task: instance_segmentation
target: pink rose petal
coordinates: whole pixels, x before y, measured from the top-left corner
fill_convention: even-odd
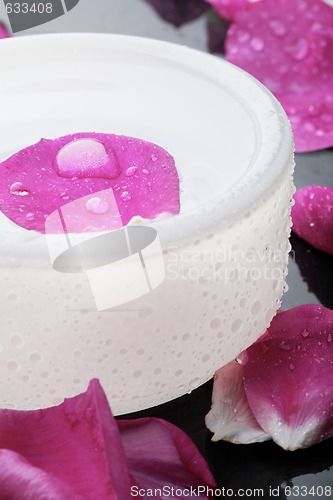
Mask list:
[[[333,146],[333,8],[321,0],[303,0],[298,2],[287,0],[263,0],[249,4],[247,8],[237,13],[235,20],[228,33],[226,43],[227,59],[253,75],[271,90],[282,104],[291,121],[295,138],[297,152],[317,150]]]
[[[333,188],[313,185],[302,188],[294,194],[295,204],[292,209],[293,231],[299,236],[315,247],[321,250],[329,253],[333,256]]]
[[[27,229],[45,232],[45,221],[48,216],[62,206],[82,197],[112,188],[123,226],[127,224],[133,216],[139,215],[144,218],[152,219],[163,213],[176,214],[180,211],[179,179],[172,156],[159,146],[137,139],[109,134],[79,133],[52,140],[43,139],[37,143],[20,151],[0,164],[1,209],[6,216],[17,224]]]
[[[10,450],[1,449],[0,452],[0,494],[2,499],[19,500],[31,500],[35,499],[62,500],[66,498],[73,500],[83,500],[83,496],[78,494],[70,488],[67,484],[62,482],[51,474],[46,472],[39,468],[35,467],[20,455]]]
[[[50,496],[44,498],[72,498],[65,496],[70,488],[76,494],[73,498],[96,499],[124,499],[130,498],[131,481],[125,456],[116,422],[113,418],[104,393],[98,381],[94,380],[89,385],[87,392],[67,400],[59,406],[43,410],[31,411],[0,410],[0,448],[8,449],[22,456],[21,460],[10,454],[4,457],[9,460],[9,465],[2,464],[0,492],[3,486],[13,487],[13,477],[9,473],[10,464],[17,461],[18,469],[13,470],[13,474],[22,469],[22,483],[18,482],[16,496],[11,498],[24,498],[17,493],[24,484],[31,484],[31,488],[38,488],[44,482],[45,487],[50,488]],[[57,496],[58,490],[63,496]]]
[[[195,489],[200,486],[203,488],[207,486],[212,488],[216,485],[207,465],[195,446],[186,434],[175,426],[163,420],[154,418],[144,418],[132,420],[120,420],[118,423],[130,470],[138,488],[151,489],[167,487],[172,492],[172,488],[184,491],[184,495],[170,495],[170,498],[199,498],[206,499],[212,497],[203,492],[198,495],[187,494],[191,487]],[[167,498],[165,496],[156,498]]]
[[[4,38],[8,38],[11,37],[11,36],[3,24],[0,23],[0,39]]]
[[[85,393],[67,400],[57,407],[33,411],[0,410],[0,497],[21,500],[35,499],[60,500],[67,499],[80,500],[129,500],[140,488],[160,490],[167,485],[170,492],[177,490],[177,494],[167,495],[171,498],[208,498],[205,487],[214,487],[215,483],[206,463],[192,442],[180,429],[160,419],[150,418],[116,422],[112,415],[105,395],[98,381],[93,379]],[[200,486],[205,490],[198,494],[187,494],[191,487],[195,490]],[[153,498],[166,498],[158,493]],[[180,489],[185,491],[184,495],[179,494]]]
[[[285,449],[290,450],[308,447],[333,435],[333,311],[318,305],[304,305],[289,310],[275,316],[269,328],[267,337],[247,349],[248,359],[243,368],[245,389],[248,401],[255,417],[260,425],[274,441]]]
[[[233,20],[237,15],[240,12],[247,8],[247,7],[251,2],[251,0],[205,0],[213,6],[217,13],[221,15],[224,18],[228,20]],[[256,1],[262,1],[260,0],[253,0]]]
[[[212,407],[206,418],[206,424],[209,430],[214,433],[211,441],[225,440],[237,444],[246,444],[264,441],[271,439],[269,435],[265,433],[256,420],[249,406],[244,388],[243,377],[243,369],[241,364],[236,361],[232,361],[219,369],[214,376],[214,382],[212,398]]]

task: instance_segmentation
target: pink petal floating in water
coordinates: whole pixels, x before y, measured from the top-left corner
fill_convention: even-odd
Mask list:
[[[293,231],[299,236],[315,247],[321,250],[329,253],[333,256],[333,188],[321,186],[311,185],[301,189],[294,194],[295,204],[292,209]]]
[[[120,420],[118,423],[130,470],[138,488],[149,489],[160,489],[165,487],[170,491],[178,489],[184,491],[184,495],[171,496],[171,498],[199,498],[206,499],[212,497],[201,490],[200,495],[188,494],[191,487],[195,490],[199,486],[204,489],[206,485],[211,488],[215,487],[215,482],[205,461],[187,435],[177,427],[163,420],[155,418],[143,418],[132,420]]]
[[[0,23],[0,39],[4,38],[8,38],[11,37],[11,36],[3,24]]]
[[[7,488],[14,488],[15,472],[22,471],[21,482],[17,483],[16,495],[10,498],[33,498],[18,495],[25,484],[29,488],[42,488],[43,483],[49,495],[44,498],[67,498],[68,490],[72,489],[75,494],[73,498],[96,499],[130,499],[131,480],[117,425],[113,417],[103,391],[98,381],[93,379],[85,393],[66,400],[59,406],[42,410],[30,411],[0,410],[0,448],[11,450],[4,458],[2,454],[2,465],[0,473],[0,492]],[[17,464],[10,475],[9,468],[13,463]],[[16,454],[21,455],[21,460]]]
[[[226,51],[228,60],[253,75],[271,90],[282,104],[291,121],[296,143],[296,151],[301,152],[321,149],[333,146],[333,8],[321,0],[303,0],[298,2],[287,0],[264,0],[249,4],[247,8],[237,13],[234,23],[229,30],[226,42]]]
[[[333,311],[318,305],[304,305],[283,312],[275,316],[268,330],[268,336],[260,342],[253,345],[246,350],[248,358],[243,367],[244,383],[247,399],[255,417],[260,425],[274,441],[285,449],[290,450],[308,447],[333,435]]]
[[[240,363],[236,361],[231,361],[216,372],[214,376],[214,382],[212,398],[212,407],[206,418],[206,424],[209,430],[214,433],[211,441],[225,440],[237,444],[246,444],[264,441],[271,439],[269,435],[265,433],[256,420],[249,406],[244,388],[243,375],[243,369]]]
[[[163,213],[176,214],[180,211],[179,179],[172,156],[159,146],[134,138],[109,134],[87,133],[79,133],[52,140],[43,139],[37,143],[22,150],[0,164],[0,186],[2,202],[0,208],[7,217],[20,226],[45,233],[45,219],[53,212],[62,206],[82,197],[112,188],[123,225],[127,224],[133,216],[139,215],[144,218],[152,219]]]

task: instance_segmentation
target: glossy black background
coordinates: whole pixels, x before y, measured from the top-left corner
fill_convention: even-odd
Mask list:
[[[265,488],[265,498],[270,498],[268,489],[287,484],[314,486],[330,485],[333,492],[333,438],[305,450],[293,452],[284,451],[272,442],[250,445],[233,445],[225,442],[215,443],[210,442],[210,434],[205,427],[204,418],[210,407],[212,381],[190,394],[161,406],[124,417],[155,416],[164,418],[177,425],[187,432],[208,461],[219,486],[236,490],[240,488]],[[203,0],[81,0],[71,12],[52,22],[16,35],[21,36],[34,33],[65,32],[97,32],[116,33],[150,37],[186,45],[201,50],[214,53],[220,58],[223,54],[224,40],[228,25],[217,16]],[[291,255],[288,280],[289,288],[283,299],[283,309],[306,303],[319,303],[333,309],[333,258],[313,248],[296,236],[291,236],[293,251]],[[318,152],[296,155],[295,183],[298,188],[311,184],[333,186],[333,149]],[[0,8],[0,21],[7,21],[2,2]],[[289,496],[289,498],[321,498],[318,496]],[[286,498],[281,487],[278,498]]]

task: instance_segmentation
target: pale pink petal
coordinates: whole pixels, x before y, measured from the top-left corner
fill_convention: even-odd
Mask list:
[[[315,247],[321,250],[329,253],[333,256],[333,188],[315,185],[311,185],[301,189],[294,194],[295,204],[292,209],[293,231],[299,236]]]
[[[171,498],[197,498],[206,499],[211,497],[206,495],[206,486],[214,487],[215,482],[206,462],[188,436],[177,427],[163,420],[154,418],[144,418],[132,420],[119,420],[118,423],[130,470],[138,488],[151,489],[167,487],[170,492],[172,487],[186,492],[182,495],[169,496]],[[186,494],[191,487],[195,489],[198,487],[202,488],[200,495]],[[166,498],[157,494],[156,498]]]
[[[250,4],[245,10],[238,13],[227,35],[226,46],[227,59],[253,75],[272,91],[281,103],[291,120],[296,144],[296,150],[300,152],[321,149],[333,146],[333,8],[321,0],[303,0],[298,2],[287,0],[264,0]]]
[[[112,188],[123,226],[135,216],[152,219],[164,213],[177,214],[180,208],[179,180],[173,157],[159,146],[138,139],[110,134],[80,133],[51,140],[43,139],[37,143],[22,150],[0,164],[0,177],[1,203],[0,208],[7,217],[20,226],[45,233],[45,219],[62,206],[82,197]]]
[[[98,381],[94,380],[89,384],[87,392],[67,400],[59,406],[42,410],[30,411],[0,410],[0,448],[10,450],[22,456],[21,466],[27,471],[26,481],[30,479],[42,483],[44,476],[46,485],[64,485],[75,492],[77,498],[114,500],[130,498],[131,480],[117,425],[113,418],[105,395]],[[9,476],[3,475],[4,484],[12,484]],[[9,455],[9,461],[14,458]]]
[[[206,418],[206,424],[209,430],[214,433],[211,441],[225,440],[237,444],[247,444],[255,442],[259,442],[271,439],[269,435],[265,433],[256,420],[248,403],[244,387],[242,365],[236,361],[232,361],[219,369],[214,376],[214,383],[212,397],[212,407]]]
[[[0,23],[0,39],[5,38],[9,38],[11,36],[3,24]]]
[[[283,312],[275,316],[269,328],[267,337],[247,349],[247,362],[243,365],[244,381],[247,398],[254,415],[260,425],[274,441],[285,449],[290,450],[308,447],[333,435],[333,311],[318,305],[304,305]]]

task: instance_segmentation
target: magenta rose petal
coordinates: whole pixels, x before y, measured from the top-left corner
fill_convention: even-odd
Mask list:
[[[153,418],[143,418],[132,420],[118,420],[121,436],[130,470],[138,488],[151,489],[166,487],[171,491],[171,487],[185,490],[191,487],[205,486],[214,487],[215,482],[206,462],[188,436],[181,430],[172,424],[161,419]],[[205,492],[201,492],[198,498],[205,499],[210,498]],[[176,498],[187,498],[198,497],[185,494]],[[158,496],[155,498],[166,498]]]
[[[0,486],[1,498],[22,500],[29,499],[63,500],[65,498],[69,498],[72,500],[83,500],[83,496],[78,494],[71,488],[51,474],[31,465],[27,460],[17,453],[10,450],[1,449],[0,452]]]
[[[244,385],[248,401],[255,417],[262,428],[278,444],[288,451],[308,447],[333,435],[333,311],[318,305],[304,305],[283,312],[275,316],[269,328],[267,337],[247,349],[247,362],[243,365]]]
[[[0,23],[0,39],[7,38],[11,37],[11,36],[3,24]]]
[[[315,247],[332,255],[333,255],[333,188],[323,186],[311,185],[301,189],[294,194],[295,204],[292,209],[293,231],[299,236]]]
[[[91,133],[80,133],[51,140],[43,139],[37,143],[18,152],[0,164],[1,211],[13,222],[26,229],[45,232],[45,219],[61,207],[85,196],[91,195],[92,199],[91,207],[87,205],[87,211],[104,214],[108,211],[103,201],[95,199],[94,194],[112,189],[122,223],[124,226],[135,216],[152,219],[162,214],[178,214],[180,209],[179,179],[173,157],[159,146],[139,139],[111,134]]]
[[[222,17],[227,20],[233,20],[236,16],[236,15],[247,7],[251,0],[205,0],[210,4],[211,4],[218,14]],[[259,1],[261,0],[256,0]]]
[[[271,90],[282,104],[291,121],[296,143],[296,151],[301,152],[316,150],[333,146],[333,8],[321,0],[304,0],[297,2],[286,0],[264,0],[249,4],[247,8],[238,13],[227,35],[226,46],[227,60],[249,72]]]
[[[124,499],[130,497],[131,481],[126,460],[117,425],[113,417],[104,393],[98,381],[93,379],[85,393],[66,400],[59,406],[42,410],[30,411],[0,410],[0,448],[6,449],[21,455],[20,466],[29,474],[42,482],[44,472],[45,484],[64,485],[75,492],[78,498],[93,499]],[[10,484],[11,478],[3,476],[4,482]],[[50,480],[55,477],[59,482]]]
[[[242,365],[236,361],[231,361],[216,372],[214,376],[214,381],[212,397],[212,407],[206,418],[206,424],[209,430],[214,433],[211,441],[225,440],[237,444],[247,444],[264,441],[271,439],[269,435],[265,433],[256,420],[248,403],[244,387]]]

